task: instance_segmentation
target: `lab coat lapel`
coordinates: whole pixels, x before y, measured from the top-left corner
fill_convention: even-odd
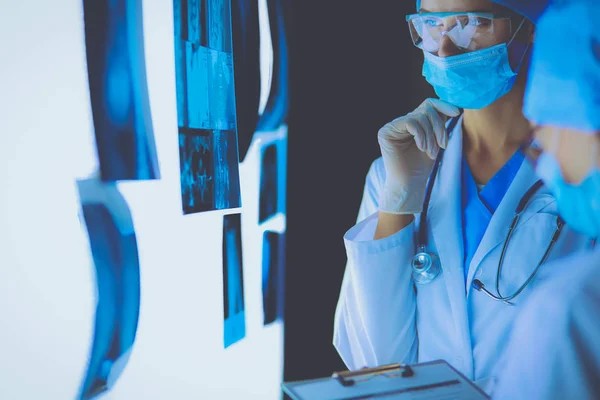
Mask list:
[[[441,263],[443,272],[442,276],[447,289],[457,335],[461,338],[464,346],[462,350],[464,355],[468,356],[467,360],[472,359],[467,313],[463,267],[464,257],[462,226],[461,195],[462,147],[462,119],[457,125],[448,144],[432,195],[432,200],[429,211],[429,225]]]
[[[497,246],[504,242],[517,207],[523,196],[535,183],[539,179],[536,175],[532,166],[526,161],[524,161],[500,204],[494,214],[482,239],[473,257],[469,267],[467,279],[467,297],[471,290],[471,283],[476,272],[486,255]],[[523,224],[526,218],[521,218],[518,224]]]

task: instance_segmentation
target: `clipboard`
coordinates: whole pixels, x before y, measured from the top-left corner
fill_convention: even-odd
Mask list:
[[[361,370],[337,372],[328,378],[283,383],[282,387],[284,392],[293,400],[344,400],[387,399],[402,400],[406,399],[467,400],[481,400],[490,398],[484,392],[467,378],[445,361],[439,360],[414,365],[392,364],[374,368],[366,368]]]

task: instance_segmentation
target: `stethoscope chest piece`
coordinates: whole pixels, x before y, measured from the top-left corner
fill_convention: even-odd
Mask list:
[[[431,282],[440,274],[441,270],[439,257],[434,254],[427,252],[425,246],[421,246],[418,253],[413,258],[411,263],[412,269],[412,277],[415,283],[420,284],[426,284]]]

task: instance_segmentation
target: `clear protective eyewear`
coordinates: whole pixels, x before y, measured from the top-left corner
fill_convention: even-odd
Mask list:
[[[438,53],[443,38],[447,35],[459,49],[466,51],[474,51],[487,48],[507,41],[498,38],[508,39],[512,30],[510,15],[493,12],[470,12],[466,13],[446,12],[428,12],[424,13],[413,14],[406,17],[413,42],[416,47],[431,53]]]

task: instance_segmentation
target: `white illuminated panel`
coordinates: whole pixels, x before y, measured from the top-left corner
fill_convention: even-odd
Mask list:
[[[260,90],[259,111],[259,115],[262,115],[266,107],[271,88],[273,73],[273,50],[271,34],[269,17],[267,4],[267,0],[258,0],[259,22],[260,44]]]
[[[94,176],[97,165],[88,88],[81,0],[59,0],[47,2],[25,0],[11,3],[0,16],[0,31],[4,56],[0,69],[0,185],[0,318],[0,399],[73,399],[78,393],[87,365],[93,333],[95,309],[95,278],[87,236],[80,222],[76,180]],[[260,166],[261,150],[270,143],[278,143],[285,161],[286,129],[257,134],[240,169],[243,208],[182,216],[181,206],[172,8],[172,1],[144,1],[145,56],[151,110],[161,174],[161,180],[117,184],[130,207],[138,243],[141,279],[141,309],[137,335],[128,365],[114,387],[103,399],[185,399],[189,398],[248,399],[279,399],[283,367],[283,324],[280,320],[264,327],[262,300],[262,238],[265,231],[285,232],[285,209],[258,225]],[[242,212],[246,337],[225,350],[223,343],[223,315],[221,247],[223,214]],[[263,5],[261,21],[267,18]]]

